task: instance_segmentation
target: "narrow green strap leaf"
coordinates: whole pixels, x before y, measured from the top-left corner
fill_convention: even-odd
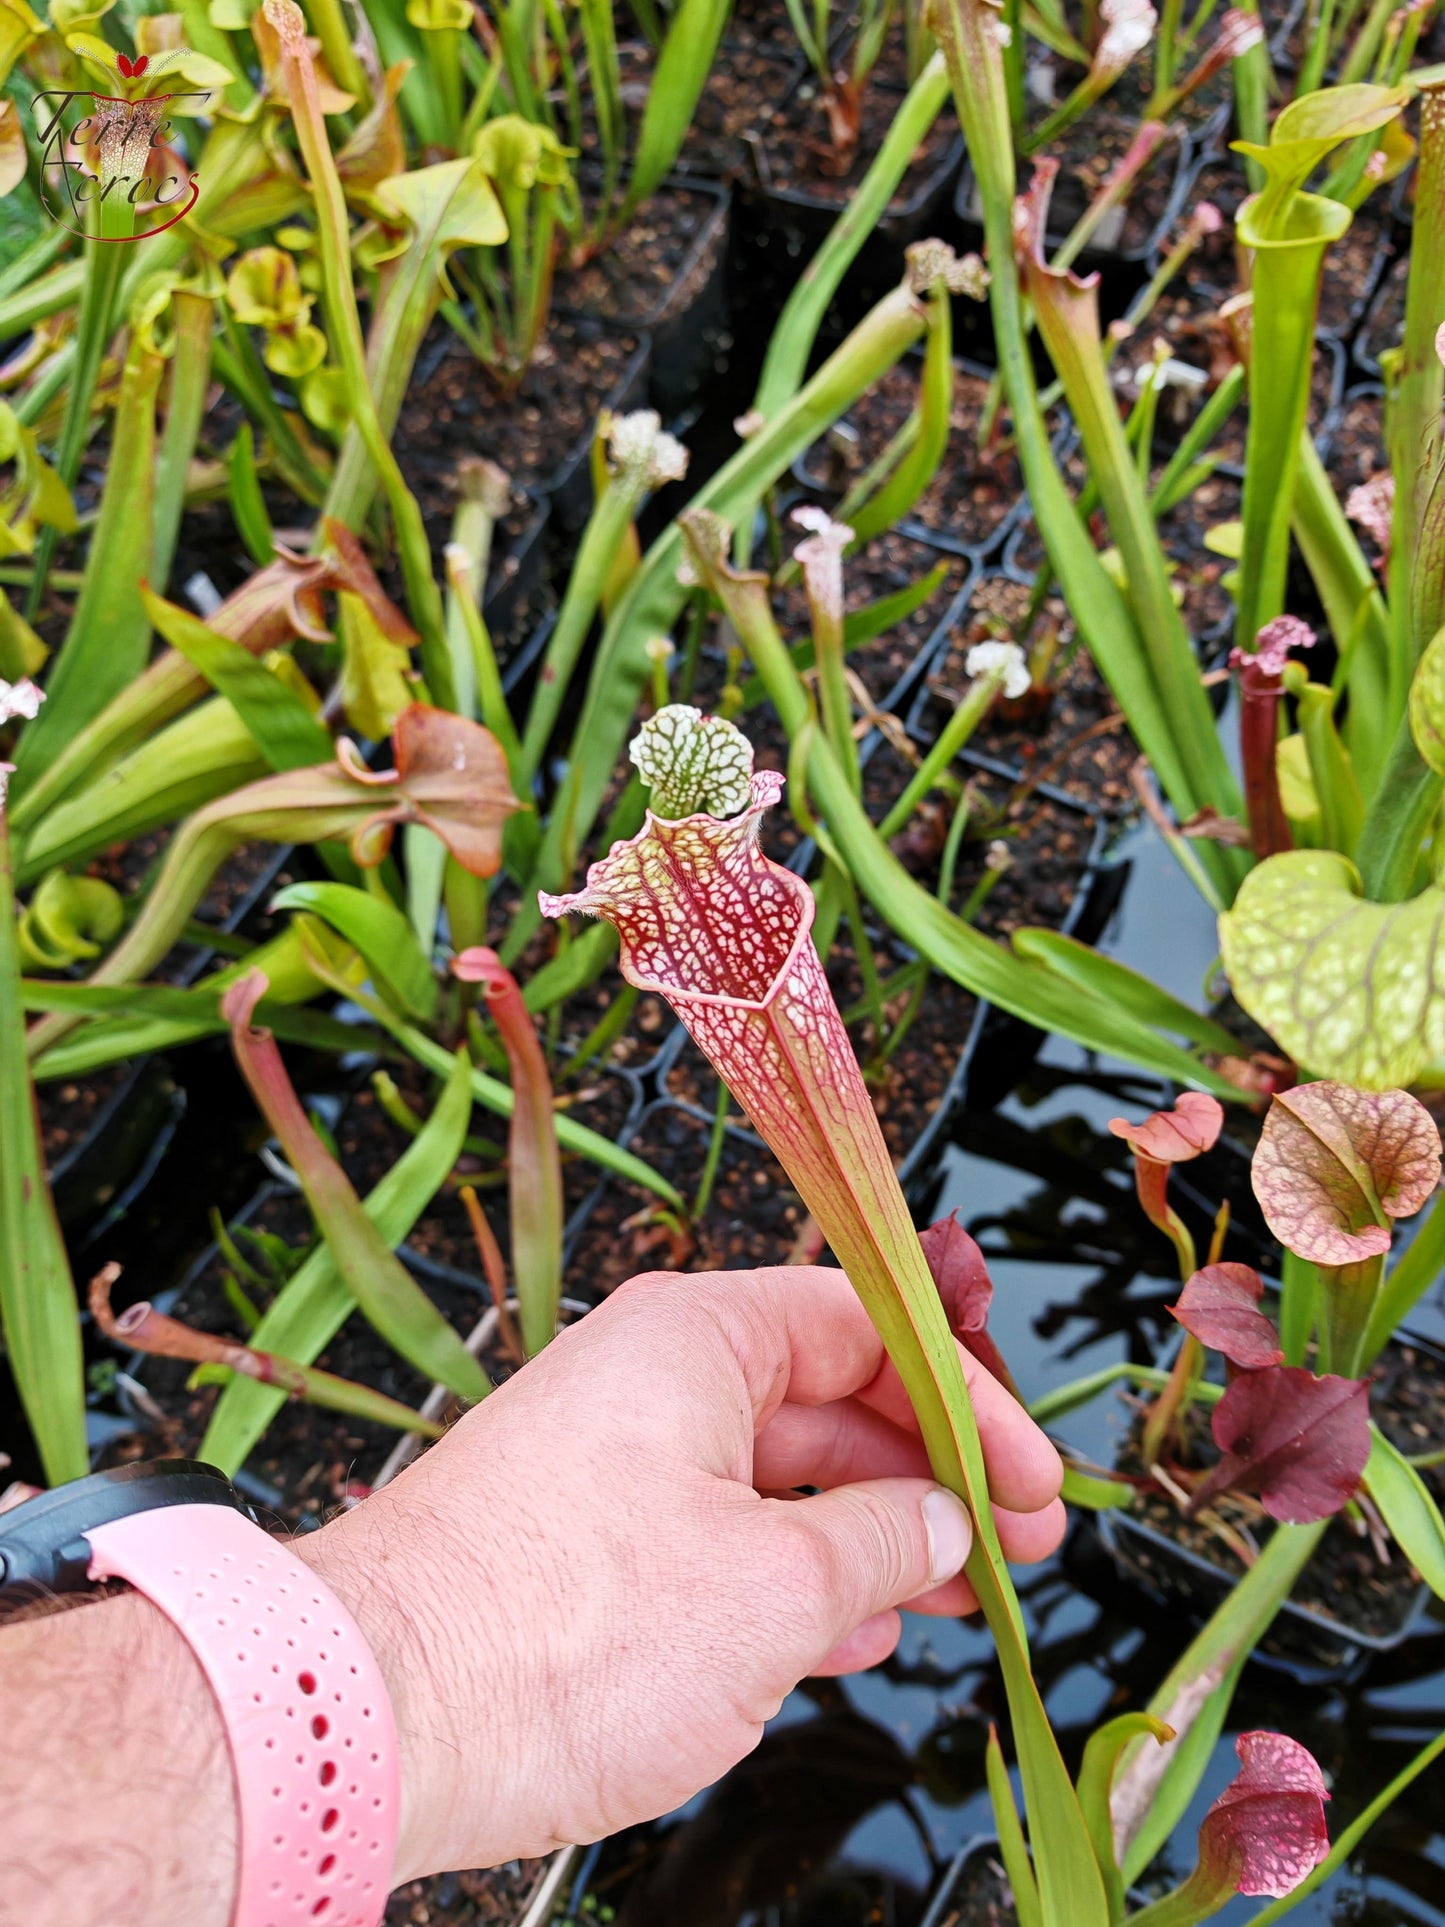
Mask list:
[[[1026,928],[1013,933],[1013,950],[1022,957],[1045,965],[1051,972],[1095,995],[1115,1003],[1155,1029],[1178,1034],[1203,1049],[1227,1055],[1238,1055],[1242,1048],[1239,1040],[1214,1020],[1198,1012],[1138,972],[1067,935],[1043,929]]]
[[[407,1015],[426,1023],[435,1013],[438,1000],[437,982],[429,961],[405,915],[389,900],[347,884],[321,881],[289,884],[272,899],[271,909],[313,911],[334,927],[361,955],[376,980]]]
[[[0,773],[0,1329],[14,1380],[48,1480],[53,1485],[84,1476],[88,1469],[84,1412],[84,1376],[78,1310],[67,1257],[48,1182],[33,1087],[27,1061],[23,997],[8,834],[3,807],[4,776]]]
[[[1065,1464],[1061,1496],[1066,1504],[1094,1511],[1113,1509],[1129,1503],[1134,1496],[1134,1488],[1123,1482],[1087,1474],[1076,1467]]]
[[[123,1063],[228,1031],[213,1001],[182,1015],[146,1015],[141,1004],[132,1012],[99,1015],[44,1052],[33,1067],[37,1082],[85,1076],[112,1064]],[[321,1012],[261,1004],[262,1019],[281,1041],[342,1055],[386,1046],[380,1034],[330,1017]],[[79,1003],[62,1003],[39,992],[26,998],[27,1007],[35,1010],[84,1008]],[[93,987],[76,983],[62,988],[80,990]],[[119,988],[114,986],[94,986],[98,991]]]
[[[986,1752],[986,1777],[999,1839],[1000,1850],[1013,1894],[1018,1927],[1043,1927],[1043,1914],[1037,1885],[1006,1764],[999,1743],[996,1730],[991,1725]]]
[[[42,772],[74,736],[144,671],[150,640],[150,622],[133,589],[150,568],[154,490],[155,401],[165,361],[135,338],[122,375],[103,496],[88,551],[83,585],[71,624],[47,681],[47,706],[22,734],[16,755],[18,785]],[[100,312],[98,348],[111,337],[112,325],[106,312]],[[93,253],[110,258],[131,252],[120,245],[96,248]],[[42,571],[55,531],[47,528],[40,558]],[[58,465],[66,483],[74,481],[74,469],[61,460]],[[79,429],[84,430],[90,398],[86,393]]]
[[[462,1147],[471,1112],[470,1067],[464,1050],[450,1064],[450,1076],[426,1125],[363,1202],[362,1207],[383,1240],[393,1248],[405,1238],[454,1165]],[[329,1246],[323,1243],[313,1251],[266,1311],[250,1340],[256,1346],[310,1364],[315,1360],[357,1305],[344,1282]],[[285,1394],[269,1386],[237,1378],[227,1386],[213,1411],[199,1455],[230,1475],[239,1469],[285,1401]]]
[[[1405,1458],[1372,1423],[1370,1453],[1363,1482],[1402,1551],[1439,1599],[1445,1597],[1445,1521],[1418,1471]]]
[[[332,739],[298,694],[240,644],[217,633],[196,617],[142,586],[141,599],[149,619],[166,641],[188,660],[237,711],[273,770],[282,771],[330,762],[333,754]]]
[[[230,503],[236,527],[249,554],[258,566],[264,567],[274,559],[275,547],[270,520],[261,489],[255,462],[253,432],[248,420],[237,433],[227,458]]]
[[[647,98],[622,219],[654,193],[677,159],[711,68],[730,10],[731,0],[682,0],[672,16]]]
[[[1419,1225],[1409,1246],[1389,1271],[1372,1312],[1363,1347],[1362,1364],[1367,1367],[1372,1364],[1401,1323],[1445,1269],[1445,1192],[1437,1193],[1427,1216]]]
[[[934,479],[946,449],[951,427],[954,381],[951,295],[942,288],[928,298],[929,331],[920,386],[919,431],[910,449],[881,488],[846,518],[855,531],[855,546],[890,528],[911,511]]]
[[[281,1368],[283,1375],[295,1377],[296,1385],[283,1387],[288,1393],[322,1409],[334,1411],[403,1432],[414,1432],[431,1439],[441,1437],[444,1428],[404,1403],[363,1384],[288,1359]],[[258,1383],[248,1374],[238,1373],[227,1365],[203,1363],[192,1376],[191,1387],[210,1383],[227,1384],[237,1377]]]

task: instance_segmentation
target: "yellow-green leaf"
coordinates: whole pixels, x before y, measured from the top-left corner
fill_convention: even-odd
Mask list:
[[[382,631],[362,598],[343,592],[339,597],[339,632],[343,650],[341,689],[343,707],[349,723],[362,736],[378,740],[389,735],[401,711],[417,699],[408,649]]]
[[[448,287],[445,263],[451,252],[460,247],[495,246],[507,240],[508,226],[500,204],[481,164],[471,156],[391,177],[376,188],[376,199],[399,224],[404,223],[411,231],[384,250],[373,250],[373,259],[382,261],[420,246],[434,258],[437,274],[444,287]]]
[[[1445,891],[1433,885],[1405,903],[1373,904],[1362,898],[1359,872],[1347,858],[1326,851],[1295,851],[1271,857],[1246,876],[1232,909],[1219,919],[1223,962],[1238,1001],[1291,1057],[1314,1073],[1374,1091],[1409,1084],[1427,1064],[1445,1054]]]
[[[1423,760],[1436,774],[1445,775],[1445,629],[1441,629],[1424,651],[1416,670],[1409,695],[1409,715],[1412,736]]]

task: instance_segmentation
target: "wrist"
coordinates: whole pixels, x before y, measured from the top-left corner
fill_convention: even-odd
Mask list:
[[[399,1503],[380,1493],[352,1512],[293,1542],[292,1551],[331,1588],[355,1618],[376,1659],[390,1698],[398,1739],[401,1804],[392,1886],[458,1865],[451,1842],[475,1839],[490,1802],[477,1777],[484,1749],[460,1709],[476,1703],[469,1679],[471,1659],[455,1650],[433,1552]],[[493,1622],[468,1575],[469,1616],[475,1626]]]
[[[179,1632],[159,1610],[137,1593],[87,1601],[81,1610],[8,1621],[0,1629],[0,1806],[7,1852],[0,1855],[0,1918],[25,1920],[29,1927],[72,1927],[79,1921],[145,1920],[149,1927],[228,1927],[236,1884],[237,1802],[222,1720],[202,1669]]]

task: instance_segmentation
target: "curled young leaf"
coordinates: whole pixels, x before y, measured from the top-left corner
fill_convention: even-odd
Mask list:
[[[1110,1120],[1108,1127],[1112,1134],[1126,1141],[1136,1156],[1148,1158],[1157,1163],[1170,1164],[1191,1160],[1212,1149],[1222,1128],[1224,1113],[1219,1101],[1205,1093],[1184,1092],[1172,1109],[1155,1112],[1139,1125],[1121,1117]]]
[[[1333,1516],[1356,1492],[1370,1453],[1368,1382],[1327,1375],[1318,1377],[1301,1367],[1278,1365],[1239,1374],[1214,1409],[1211,1431],[1224,1457],[1192,1494],[1191,1510],[1197,1511],[1220,1493],[1233,1489],[1258,1495],[1267,1514],[1281,1523],[1306,1524]]]
[[[1241,1263],[1223,1262],[1202,1267],[1189,1278],[1177,1303],[1168,1308],[1173,1316],[1200,1343],[1223,1354],[1233,1364],[1252,1371],[1284,1362],[1275,1325],[1259,1308],[1264,1283],[1254,1269]]]
[[[1242,1734],[1235,1743],[1242,1770],[1207,1813],[1199,1834],[1200,1870],[1212,1879],[1246,1896],[1282,1896],[1292,1892],[1330,1852],[1323,1804],[1330,1798],[1320,1768],[1306,1748],[1283,1734],[1256,1731]]]
[[[1336,1082],[1322,1080],[1274,1097],[1253,1161],[1252,1184],[1272,1233],[1295,1255],[1319,1264],[1341,1266],[1387,1251],[1391,1240],[1389,1220],[1414,1214],[1433,1192],[1441,1173],[1440,1131],[1423,1105],[1403,1090],[1369,1093]]]
[[[488,178],[500,188],[522,193],[537,187],[559,187],[569,179],[568,163],[575,151],[563,146],[551,129],[518,115],[509,113],[487,120],[473,143],[473,154]]]

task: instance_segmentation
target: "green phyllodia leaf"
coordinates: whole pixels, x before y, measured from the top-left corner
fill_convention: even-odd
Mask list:
[[[1014,1907],[1019,1927],[1042,1927],[1043,1917],[1038,1888],[1006,1765],[995,1728],[991,1724],[986,1753],[986,1776],[1002,1856],[1014,1899]]]
[[[1405,903],[1376,904],[1363,900],[1359,872],[1347,858],[1331,852],[1295,851],[1273,856],[1249,873],[1230,911],[1220,917],[1221,956],[1234,993],[1247,1013],[1296,1061],[1316,1072],[1373,1091],[1409,1084],[1428,1063],[1445,1053],[1445,890],[1432,885]]]
[[[14,1380],[48,1479],[54,1484],[84,1476],[88,1468],[85,1433],[83,1365],[78,1314],[69,1266],[47,1179],[33,1085],[26,1059],[26,1034],[4,794],[7,770],[0,764],[0,1331]]]
[[[140,594],[147,616],[160,635],[234,707],[272,770],[282,771],[327,761],[332,753],[331,739],[325,727],[312,715],[303,698],[243,645],[141,585]]]
[[[358,888],[334,881],[303,881],[286,886],[271,902],[271,910],[311,910],[331,924],[364,958],[368,968],[407,1016],[429,1022],[437,1008],[436,979],[407,918],[391,901]]]
[[[426,1125],[361,1205],[387,1245],[400,1243],[446,1178],[460,1152],[471,1112],[470,1069],[464,1049],[452,1060],[446,1084]],[[323,1240],[287,1282],[251,1336],[251,1342],[307,1364],[315,1360],[358,1303],[347,1284],[330,1245]],[[285,1401],[283,1390],[239,1377],[222,1390],[200,1449],[204,1459],[231,1474],[239,1468]]]
[[[1124,1887],[1118,1863],[1111,1804],[1114,1779],[1127,1748],[1135,1740],[1148,1735],[1162,1746],[1176,1738],[1175,1729],[1163,1720],[1147,1712],[1134,1711],[1118,1715],[1095,1730],[1085,1745],[1077,1780],[1078,1795],[1109,1895],[1112,1918],[1123,1919]]]
[[[1445,1520],[1415,1467],[1372,1424],[1370,1455],[1362,1481],[1401,1550],[1439,1598],[1445,1598]]]

